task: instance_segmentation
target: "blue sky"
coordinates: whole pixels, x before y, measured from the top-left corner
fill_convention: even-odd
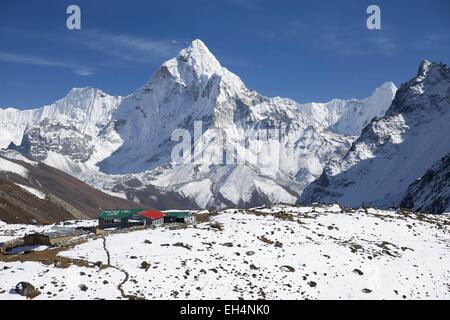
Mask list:
[[[0,0],[0,106],[26,108],[49,104],[62,97],[73,87],[96,87],[115,95],[126,95],[146,82],[162,62],[174,56],[193,39],[202,39],[223,65],[241,77],[248,86],[265,95],[289,97],[300,102],[325,101],[335,98],[362,98],[370,94],[374,88],[386,81],[394,81],[397,85],[410,79],[415,73],[421,60],[425,58],[450,63],[450,0],[386,1],[344,0],[285,1],[279,0],[174,0],[154,1],[132,0],[125,1],[45,0],[40,1]],[[82,17],[82,29],[69,31],[66,27],[66,7],[71,4],[80,5]],[[380,5],[382,15],[382,30],[368,30],[366,26],[366,9],[371,4]]]

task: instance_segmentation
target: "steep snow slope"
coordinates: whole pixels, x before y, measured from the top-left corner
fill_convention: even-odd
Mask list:
[[[20,144],[23,136],[24,131],[27,125],[35,123],[39,121],[41,111],[37,109],[35,110],[26,110],[22,111],[11,108],[6,109],[0,109],[0,148],[7,148],[11,142],[16,144]]]
[[[372,118],[378,118],[384,116],[396,94],[397,88],[392,82],[387,82],[375,90],[371,96],[362,100],[351,99],[349,100],[335,99],[327,103],[311,103],[300,106],[301,110],[305,112],[318,121],[327,125],[329,129],[341,135],[360,136],[362,129],[371,122]]]
[[[399,89],[395,98],[385,117],[371,122],[363,131],[361,136],[342,160],[331,163],[316,182],[309,186],[300,199],[301,202],[309,202],[320,201],[328,203],[338,203],[348,206],[374,205],[383,207],[396,206],[404,196],[409,185],[424,175],[427,170],[450,151],[450,71],[449,67],[443,64],[424,61],[421,65],[417,76]]]
[[[419,212],[440,213],[450,212],[450,154],[439,161],[420,178],[409,187],[405,196],[400,204],[401,207],[410,208]]]
[[[164,63],[148,83],[129,97],[119,106],[117,114],[118,132],[124,143],[118,151],[99,165],[107,173],[136,173],[148,170],[143,177],[145,183],[150,183],[161,188],[168,188],[193,199],[199,207],[249,206],[264,203],[283,202],[292,203],[306,185],[319,175],[327,161],[343,155],[350,145],[352,139],[327,130],[332,124],[304,112],[298,104],[288,99],[278,98],[270,99],[248,89],[240,79],[223,67],[200,40],[196,40],[177,57]],[[180,166],[173,163],[171,153],[175,143],[171,141],[171,134],[178,129],[185,129],[194,136],[194,121],[202,121],[202,136],[195,141],[192,155],[206,159],[217,158],[217,150],[221,150],[218,163],[213,161],[188,161]],[[388,89],[380,89],[374,95],[381,104],[374,113],[383,112],[391,102],[392,94]],[[252,140],[252,133],[271,137],[270,141],[262,141],[261,137]],[[343,106],[338,116],[350,117],[350,112]],[[228,159],[225,164],[221,157]]]
[[[45,106],[39,109],[21,111],[10,109],[0,111],[0,133],[2,137],[0,147],[6,147],[12,142],[11,149],[16,149],[31,158],[54,165],[54,160],[49,153],[55,152],[78,163],[81,169],[86,166],[93,167],[97,162],[102,160],[116,150],[121,143],[113,128],[112,116],[122,98],[110,96],[97,89],[87,88],[74,88],[63,98],[51,105]],[[59,168],[69,172],[74,169],[61,164]]]
[[[205,129],[211,124],[221,75],[227,75],[232,86],[244,86],[238,78],[222,68],[216,59],[201,41],[194,41],[189,47],[180,52],[178,57],[164,63],[147,84],[126,98],[117,110],[117,130],[124,142],[120,149],[102,163],[100,168],[107,173],[139,173],[166,163],[170,162],[171,150],[173,145],[170,140],[173,131],[180,128],[186,128],[192,131],[194,120],[203,120]]]
[[[52,254],[45,251],[42,258],[39,253],[23,254],[13,257],[0,258],[0,299],[23,299],[13,289],[19,281],[28,281],[42,292],[36,299],[127,299],[131,296],[148,299],[247,299],[449,299],[450,293],[449,216],[426,216],[371,209],[354,211],[335,206],[319,207],[300,207],[276,206],[251,210],[227,210],[210,217],[211,221],[180,229],[163,228],[109,235],[102,239],[93,239],[62,252],[54,259],[62,262],[42,264],[36,260],[48,261]],[[19,236],[34,230],[42,232],[53,227],[2,225],[0,229],[0,241],[14,238],[1,235],[10,229]],[[93,264],[102,261],[101,269]],[[86,285],[87,291],[81,290],[80,285]],[[66,264],[67,269],[57,268]]]

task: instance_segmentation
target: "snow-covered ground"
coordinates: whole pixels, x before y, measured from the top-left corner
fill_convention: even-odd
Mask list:
[[[450,299],[450,219],[448,215],[426,216],[371,209],[355,211],[343,210],[338,206],[296,207],[278,205],[270,209],[240,210],[225,210],[210,218],[208,222],[173,230],[168,226],[159,229],[117,234],[95,239],[60,252],[58,256],[94,263],[100,260],[105,265],[102,269],[88,264],[83,266],[71,265],[66,269],[33,261],[21,262],[0,262],[0,299],[23,299],[13,289],[19,281],[29,281],[42,292],[36,299],[80,299],[103,298],[110,299],[136,297],[151,299],[339,299]],[[51,227],[13,226],[0,224],[0,242],[8,238],[2,235],[8,230],[16,230],[16,236],[34,229],[40,231]]]

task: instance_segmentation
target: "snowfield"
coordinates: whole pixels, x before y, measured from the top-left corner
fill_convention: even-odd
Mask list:
[[[350,210],[335,206],[296,207],[279,205],[274,207],[246,210],[225,210],[211,216],[208,222],[176,228],[171,224],[155,230],[146,230],[115,234],[96,238],[59,252],[57,258],[67,262],[44,263],[29,261],[26,254],[18,255],[15,262],[5,262],[0,255],[0,299],[25,299],[13,290],[17,282],[28,281],[42,292],[36,299],[126,299],[130,298],[165,299],[450,299],[450,219],[448,215],[432,216],[372,209]],[[52,226],[13,226],[0,223],[0,241],[8,241],[8,230],[14,230],[16,237],[31,231],[49,230]],[[83,224],[93,225],[92,221]]]

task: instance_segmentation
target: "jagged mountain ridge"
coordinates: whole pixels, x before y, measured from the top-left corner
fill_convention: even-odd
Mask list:
[[[397,87],[391,82],[387,82],[375,90],[372,95],[362,100],[352,99],[349,100],[335,99],[327,103],[311,103],[302,105],[301,110],[312,116],[315,119],[325,124],[334,132],[342,135],[355,136],[360,136],[363,128],[368,125],[373,118],[379,117],[385,114],[386,110],[385,108],[391,104],[397,90]]]
[[[390,105],[396,89],[392,83],[386,83],[365,100],[336,100],[327,104],[301,105],[289,99],[265,97],[250,89],[234,74],[222,67],[202,41],[196,40],[175,58],[164,63],[146,84],[127,97],[111,97],[96,89],[74,89],[74,93],[49,107],[29,113],[27,127],[19,146],[11,145],[12,149],[18,150],[29,157],[77,176],[99,189],[119,189],[124,180],[138,179],[141,184],[135,191],[143,190],[146,186],[154,186],[165,192],[175,192],[194,201],[197,207],[245,206],[277,202],[293,203],[308,184],[319,176],[328,160],[342,157],[365,123],[373,117],[382,116]],[[244,159],[246,164],[224,165],[190,164],[175,167],[171,161],[171,151],[175,144],[170,138],[172,131],[182,128],[193,133],[193,123],[202,120],[204,134],[195,145],[213,143],[232,155],[241,149],[242,137],[237,133],[255,130],[278,130],[280,137],[275,146],[282,158],[268,160],[277,164],[263,166],[257,161],[253,152],[236,155],[236,163]],[[217,129],[227,137],[227,142],[212,142]],[[0,110],[0,129],[5,127],[2,114],[5,110]],[[211,156],[211,151],[200,148],[204,155]],[[8,111],[18,117],[17,112]],[[126,187],[127,193],[134,191]],[[106,184],[104,172],[108,175]],[[338,103],[339,108],[331,109]]]
[[[450,107],[450,68],[445,64],[427,61],[423,61],[415,78],[402,85],[385,117],[374,120],[364,129],[361,135],[344,158],[328,165],[319,179],[307,188],[300,199],[302,203],[318,202],[335,203],[353,207],[364,205],[370,206],[391,207],[398,206],[402,203],[414,208],[427,208],[410,201],[401,202],[404,197],[413,200],[406,195],[408,188],[420,178],[450,151]]]
[[[94,168],[96,163],[108,156],[122,143],[113,128],[112,117],[122,98],[110,96],[100,90],[91,88],[74,88],[63,98],[50,105],[38,109],[21,111],[13,109],[0,110],[0,125],[2,136],[0,147],[14,149],[35,160],[44,162],[70,173],[71,170],[78,171],[87,167]],[[58,163],[61,155],[80,164],[79,169],[76,165],[66,166]]]

